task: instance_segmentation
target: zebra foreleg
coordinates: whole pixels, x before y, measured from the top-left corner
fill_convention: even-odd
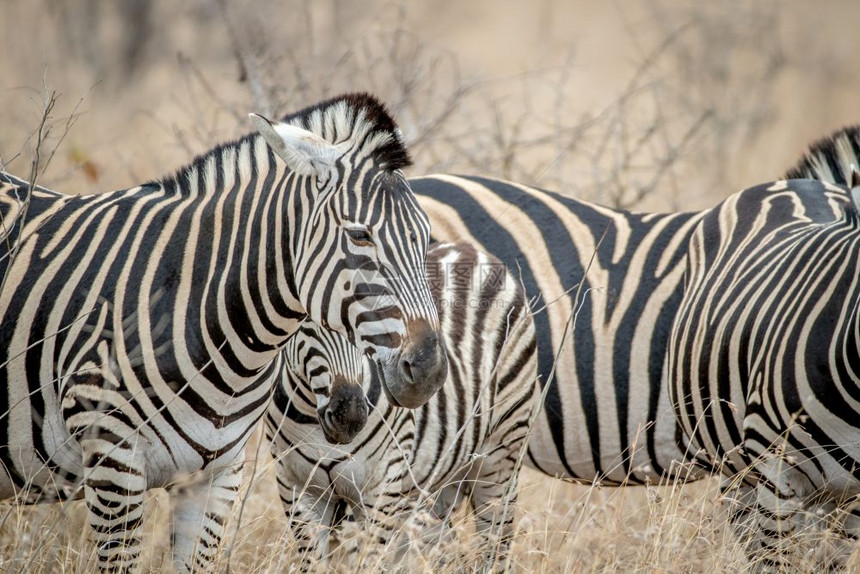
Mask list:
[[[438,540],[438,535],[432,536],[442,527],[442,521],[435,517],[430,510],[421,508],[415,496],[402,493],[398,490],[393,489],[384,495],[387,502],[370,507],[365,506],[355,511],[357,515],[357,522],[364,531],[362,536],[347,537],[343,547],[351,557],[351,561],[358,568],[374,571],[389,568],[400,563],[411,549],[423,552],[427,544]],[[368,540],[368,544],[360,545],[361,539]]]
[[[83,445],[85,460],[84,494],[88,511],[88,521],[92,529],[97,547],[99,569],[104,572],[124,572],[136,568],[139,559],[140,549],[139,530],[143,515],[143,505],[146,482],[132,449],[101,440],[89,440]],[[104,451],[111,451],[109,455]]]
[[[762,573],[780,572],[791,568],[792,535],[797,527],[797,515],[802,509],[802,499],[796,496],[775,494],[771,484],[764,481],[755,486],[744,485],[730,489],[724,489],[724,498],[729,504],[729,516],[734,532],[743,545],[751,566],[751,571]]]
[[[68,431],[80,442],[83,462],[83,489],[88,512],[88,520],[96,543],[99,569],[104,572],[123,572],[136,569],[140,552],[139,529],[142,521],[144,495],[148,487],[145,475],[145,442],[138,432],[138,423],[121,410],[126,400],[115,392],[116,385],[108,382],[97,374],[83,373],[71,379],[62,400],[63,415]]]
[[[518,478],[517,459],[522,440],[508,447],[495,449],[482,460],[476,462],[476,477],[472,491],[471,503],[476,515],[476,530],[482,536],[485,546],[482,559],[484,572],[504,572],[507,567],[507,556],[514,533],[514,515],[513,508],[517,501]]]
[[[763,479],[755,487],[744,484],[738,487],[723,487],[724,499],[729,502],[730,518],[734,531],[743,544],[753,572],[779,572],[798,570],[800,562],[809,561],[808,568],[818,571],[840,570],[854,549],[852,516],[838,511],[836,502],[821,493],[806,494],[805,490],[789,488],[799,486],[785,477],[776,477],[782,479],[779,488],[772,482]],[[790,474],[796,474],[791,470],[785,470]]]
[[[219,549],[225,523],[228,518],[240,486],[243,472],[244,451],[241,451],[233,462],[203,471],[191,481],[179,487],[174,487],[171,492],[172,510],[172,542],[174,567],[177,573],[205,570],[212,563]]]
[[[298,570],[306,573],[312,566],[328,560],[331,530],[339,500],[335,499],[332,489],[321,489],[307,485],[301,488],[284,480],[285,473],[282,468],[277,477],[279,494],[288,522],[288,528],[296,542],[296,554],[299,559]]]

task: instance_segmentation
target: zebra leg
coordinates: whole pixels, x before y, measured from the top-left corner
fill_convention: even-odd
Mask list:
[[[432,512],[436,524],[426,529],[424,538],[428,543],[445,544],[451,540],[453,535],[453,523],[452,518],[454,513],[471,494],[471,482],[464,480],[458,480],[454,479],[453,483],[444,487],[436,494]]]
[[[732,528],[740,540],[748,540],[755,529],[754,524],[756,517],[755,511],[756,505],[756,495],[755,488],[747,484],[736,485],[734,481],[726,479],[722,482],[720,487],[722,500],[727,509]]]
[[[848,500],[844,500],[837,512],[839,516],[840,524],[839,532],[842,538],[835,554],[838,558],[840,564],[844,564],[853,553],[857,546],[857,542],[860,537],[860,498],[855,496]]]
[[[289,482],[289,474],[280,467],[277,477],[279,495],[288,521],[288,528],[296,541],[296,552],[299,558],[298,570],[303,572],[307,571],[314,565],[328,559],[330,534],[336,512],[342,509],[331,488],[323,489],[307,485],[301,486]]]
[[[354,503],[352,507],[354,522],[347,525],[353,532],[344,532],[342,548],[349,556],[349,560],[355,567],[375,571],[392,567],[400,561],[411,547],[421,547],[424,541],[422,537],[426,530],[439,522],[431,512],[420,507],[418,497],[420,490],[414,482],[406,455],[412,447],[410,438],[409,442],[393,445],[386,442],[388,449],[372,462],[374,467],[370,477],[360,473],[358,481],[348,468],[336,478],[338,491]],[[411,417],[399,430],[413,428]]]
[[[803,499],[790,492],[779,492],[772,483],[763,480],[755,486],[755,505],[753,511],[754,527],[748,548],[748,555],[753,559],[755,568],[759,571],[767,572],[791,569],[792,535],[797,531],[800,524],[800,514],[803,509]]]
[[[88,512],[88,520],[93,532],[97,550],[99,569],[104,572],[124,572],[136,568],[139,559],[140,549],[139,529],[142,521],[144,496],[146,485],[143,475],[133,464],[125,464],[125,461],[136,462],[126,448],[115,447],[110,455],[87,455],[85,466],[84,495]],[[92,449],[84,447],[85,454]]]
[[[855,548],[858,531],[857,517],[854,513],[857,508],[851,508],[843,502],[839,502],[831,498],[825,492],[823,500],[818,500],[808,503],[803,514],[805,531],[813,531],[814,537],[810,542],[815,546],[810,554],[815,561],[816,570],[838,571],[842,570]]]
[[[514,517],[513,508],[517,502],[518,490],[518,455],[523,439],[512,444],[497,448],[475,463],[477,467],[471,501],[476,514],[476,529],[482,536],[486,545],[483,560],[486,571],[505,571],[507,566],[507,556],[514,531],[513,523]]]
[[[809,560],[815,570],[839,569],[853,550],[853,542],[846,531],[852,528],[851,514],[844,518],[844,529],[839,526],[841,513],[837,508],[837,504],[825,494],[814,493],[797,471],[789,467],[783,467],[783,462],[776,460],[756,466],[764,471],[756,486],[723,487],[724,497],[729,503],[730,519],[737,536],[744,544],[746,553],[752,564],[752,570],[759,572],[775,572],[796,570],[799,560]],[[799,551],[802,546],[809,546],[808,550]]]
[[[721,486],[722,498],[727,507],[730,522],[737,538],[743,544],[745,552],[752,565],[751,571],[764,572],[779,571],[782,564],[779,541],[785,535],[786,521],[786,507],[782,507],[782,514],[767,511],[759,504],[759,489],[764,485],[754,486],[745,483],[739,485],[730,480],[725,480]]]
[[[848,560],[855,550],[860,528],[860,510],[855,499],[835,498],[827,492],[819,494],[807,503],[803,517],[803,525],[804,533],[813,533],[810,541],[813,546],[806,554],[813,559],[815,570],[839,571],[844,569]]]
[[[123,572],[137,569],[140,551],[139,529],[142,521],[144,495],[148,487],[145,475],[145,459],[146,441],[140,436],[138,423],[121,410],[127,401],[112,391],[116,385],[107,381],[98,374],[87,373],[71,379],[62,400],[63,415],[68,431],[80,442],[83,462],[83,490],[94,540],[96,544],[99,569],[104,572]]]
[[[398,490],[392,490],[383,497],[383,501],[372,507],[355,508],[356,517],[365,536],[370,538],[370,543],[362,546],[359,541],[359,536],[347,537],[348,543],[344,545],[355,567],[372,571],[380,571],[397,565],[411,549],[423,550],[428,543],[428,532],[435,532],[439,527],[441,521],[434,517],[431,511],[420,508],[416,496],[402,493]]]
[[[116,445],[108,441],[95,439],[86,441],[82,446],[84,454],[84,495],[88,512],[88,521],[93,531],[97,549],[99,569],[105,572],[123,572],[134,569],[138,563],[140,551],[139,529],[142,521],[144,495],[147,485],[138,458],[128,445]]]
[[[218,551],[224,528],[240,486],[243,473],[244,448],[233,461],[194,474],[191,481],[171,488],[172,514],[172,547],[174,568],[177,573],[206,570],[213,561]]]

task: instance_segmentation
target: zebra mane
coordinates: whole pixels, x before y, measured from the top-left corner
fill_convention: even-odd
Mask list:
[[[350,138],[356,139],[364,138],[368,147],[367,152],[373,156],[376,161],[386,169],[391,171],[411,166],[412,162],[405,144],[400,130],[383,104],[370,94],[364,93],[352,93],[333,98],[284,117],[282,121],[311,131],[334,143]]]
[[[860,168],[860,125],[842,127],[830,135],[813,143],[800,161],[786,172],[786,179],[812,179],[844,186],[850,187],[852,167]]]
[[[351,93],[330,99],[285,116],[280,120],[310,131],[333,143],[338,143],[347,139],[353,139],[360,142],[363,152],[374,158],[383,169],[393,171],[410,166],[412,162],[400,130],[383,104],[372,95],[365,93]],[[184,190],[191,179],[203,170],[206,163],[214,158],[219,165],[225,151],[238,148],[259,135],[256,131],[235,140],[223,143],[197,156],[188,164],[180,168],[171,176],[147,183],[169,188],[176,184]]]

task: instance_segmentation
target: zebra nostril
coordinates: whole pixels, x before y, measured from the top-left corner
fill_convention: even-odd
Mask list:
[[[413,385],[414,381],[412,370],[412,367],[410,361],[406,359],[402,359],[400,362],[400,367],[401,373],[405,381]]]

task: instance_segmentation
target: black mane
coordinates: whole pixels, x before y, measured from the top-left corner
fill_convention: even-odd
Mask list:
[[[325,114],[330,109],[343,102],[349,109],[353,110],[356,118],[363,112],[364,120],[371,125],[370,132],[387,134],[391,137],[388,142],[380,146],[373,152],[375,158],[385,169],[392,170],[403,169],[413,164],[402,138],[401,133],[395,122],[383,104],[375,97],[367,93],[348,93],[319,103],[283,117],[282,122],[297,124],[306,129],[311,128],[308,121],[314,112],[319,111]]]
[[[846,178],[851,174],[852,163],[855,168],[860,169],[860,125],[853,125],[844,127],[834,132],[829,136],[815,141],[797,164],[786,172],[786,179],[815,179],[844,186],[851,186]],[[826,169],[829,173],[821,169]]]
[[[368,125],[368,135],[381,134],[388,136],[383,143],[371,151],[374,158],[384,169],[392,171],[410,166],[412,162],[402,138],[401,132],[383,104],[372,95],[365,93],[351,93],[329,99],[285,116],[280,120],[311,130],[311,118],[316,111],[323,114],[332,113],[337,106],[345,105],[346,109],[352,111],[352,121],[361,120]],[[223,151],[230,148],[237,148],[258,135],[256,131],[234,140],[222,143],[196,156],[191,162],[177,170],[172,176],[149,182],[143,185],[155,184],[168,188],[176,182],[183,188],[188,184],[188,177],[196,173],[211,157],[220,158]]]

